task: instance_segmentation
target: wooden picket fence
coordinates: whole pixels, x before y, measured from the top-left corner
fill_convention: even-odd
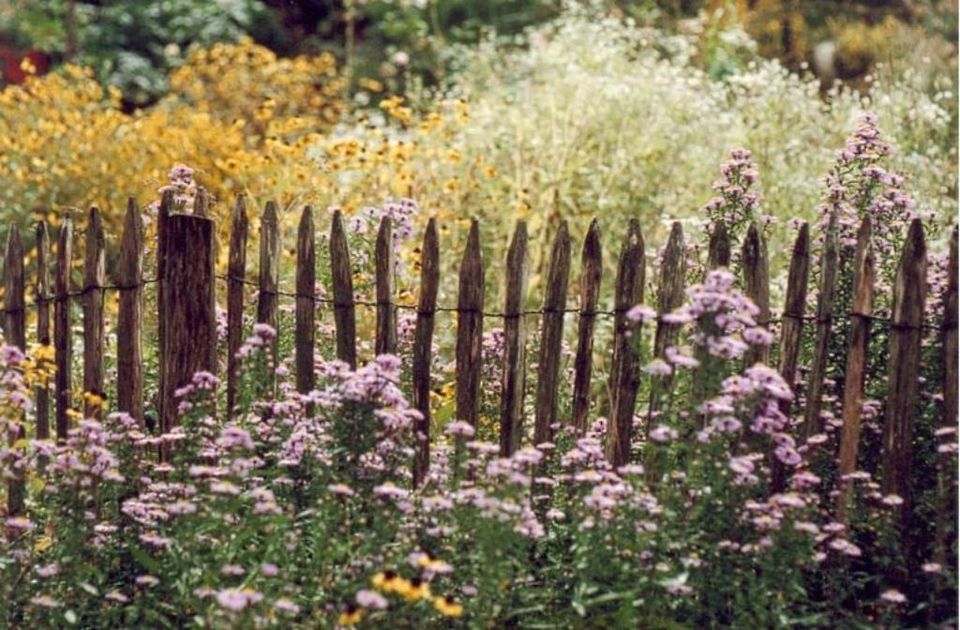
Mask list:
[[[118,290],[116,409],[144,418],[143,305],[145,287],[157,284],[160,430],[177,425],[175,391],[201,370],[217,372],[215,298],[217,280],[226,280],[227,320],[226,419],[232,416],[237,399],[238,365],[236,356],[242,341],[245,285],[257,285],[256,320],[277,328],[280,296],[295,298],[294,360],[297,391],[308,392],[315,386],[314,357],[317,308],[322,302],[333,308],[337,357],[353,367],[357,364],[357,306],[376,309],[376,354],[397,352],[397,302],[395,298],[393,228],[389,217],[380,223],[375,252],[376,300],[358,300],[354,293],[352,267],[343,217],[335,212],[328,242],[333,298],[316,297],[316,234],[311,207],[304,208],[297,231],[295,292],[279,289],[280,236],[276,205],[267,202],[260,222],[258,281],[247,280],[248,218],[243,196],[232,209],[227,276],[215,275],[215,232],[202,191],[192,213],[176,212],[171,193],[164,196],[158,214],[157,277],[144,279],[142,214],[131,199],[126,212],[114,285],[106,285],[104,232],[99,211],[90,209],[85,236],[83,287],[71,288],[73,228],[69,218],[60,226],[51,288],[50,234],[45,222],[37,224],[35,298],[37,341],[48,344],[53,313],[55,438],[66,440],[73,410],[71,301],[81,302],[83,315],[83,390],[100,393],[104,390],[104,292]],[[606,454],[615,467],[629,461],[641,374],[640,360],[626,312],[644,301],[646,257],[639,221],[630,221],[619,255],[612,311],[598,310],[602,271],[600,230],[594,220],[581,249],[577,308],[567,308],[572,246],[566,223],[560,222],[550,254],[541,309],[527,309],[528,239],[525,223],[519,221],[507,251],[503,311],[485,312],[485,270],[478,221],[473,221],[460,264],[457,306],[437,306],[441,257],[436,220],[430,219],[423,235],[412,362],[413,405],[422,413],[413,482],[420,485],[429,467],[431,363],[436,314],[443,311],[456,313],[456,419],[476,425],[479,418],[482,334],[486,319],[502,321],[505,340],[499,425],[501,453],[507,456],[521,447],[524,434],[525,340],[532,317],[541,318],[532,443],[551,441],[558,420],[584,431],[590,414],[596,318],[613,317],[614,323],[607,415]],[[856,249],[854,299],[851,313],[834,312],[840,250],[836,221],[831,222],[823,243],[816,313],[805,312],[812,247],[809,227],[804,223],[792,249],[780,330],[778,370],[789,384],[796,381],[802,332],[814,326],[814,352],[807,382],[804,437],[819,432],[828,344],[834,319],[850,316],[852,329],[845,371],[839,475],[855,471],[876,274],[869,218],[860,227]],[[918,379],[926,284],[926,246],[921,222],[914,220],[897,268],[890,325],[889,380],[881,466],[884,492],[908,496],[913,421],[919,400]],[[942,335],[944,426],[957,425],[957,234],[954,229]],[[10,228],[6,251],[4,329],[7,342],[25,348],[25,265],[19,230]],[[744,292],[760,307],[759,322],[771,325],[768,248],[757,226],[751,224],[740,250]],[[683,228],[675,222],[662,256],[654,305],[661,316],[682,304],[686,277]],[[562,343],[567,314],[577,316],[573,390],[568,419],[557,415]],[[707,269],[730,265],[732,243],[720,228],[710,235]],[[661,358],[678,337],[678,326],[660,318],[655,325],[653,352]],[[39,388],[35,416],[36,438],[50,437],[48,390]],[[19,480],[11,481],[8,512],[21,510]],[[83,414],[97,418],[104,412],[95,399],[85,401]],[[754,348],[746,364],[769,361],[767,348]],[[836,511],[843,517],[850,491],[841,493]],[[654,393],[668,384],[663,376],[650,384]],[[652,395],[648,411],[656,411],[658,395]],[[268,350],[276,360],[278,340]],[[906,519],[910,501],[901,506]]]

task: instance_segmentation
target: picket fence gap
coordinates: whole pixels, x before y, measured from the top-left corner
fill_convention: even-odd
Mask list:
[[[582,434],[592,413],[607,415],[605,452],[615,467],[630,461],[641,374],[640,356],[625,312],[644,301],[647,253],[638,220],[629,222],[613,283],[614,311],[598,311],[602,274],[602,244],[598,222],[591,222],[580,252],[577,307],[567,308],[572,246],[567,224],[561,221],[553,238],[541,308],[526,311],[529,241],[525,222],[517,222],[506,256],[503,312],[484,313],[486,278],[479,223],[473,220],[461,258],[457,308],[438,306],[440,251],[437,222],[431,218],[423,235],[413,351],[413,404],[424,416],[415,428],[414,484],[421,485],[428,472],[431,437],[430,392],[436,313],[456,312],[456,419],[478,425],[480,409],[482,338],[487,316],[503,321],[504,341],[499,425],[501,454],[510,455],[524,444],[527,316],[541,316],[532,444],[552,441],[557,423],[570,423]],[[24,253],[18,229],[9,230],[4,257],[4,331],[7,342],[26,348],[25,309],[37,307],[37,342],[50,343],[50,302],[53,306],[55,438],[62,443],[79,414],[102,418],[104,337],[106,291],[119,291],[116,408],[144,422],[143,318],[145,242],[137,203],[130,199],[124,220],[114,287],[105,284],[106,247],[99,210],[90,209],[84,234],[83,281],[79,291],[71,291],[74,229],[69,217],[59,228],[55,260],[51,262],[49,229],[43,221],[36,226],[35,303],[26,305]],[[280,232],[276,204],[267,203],[261,218],[258,281],[246,281],[246,252],[249,228],[245,198],[238,197],[232,209],[226,294],[227,301],[226,418],[235,418],[238,383],[237,351],[242,343],[246,284],[258,287],[256,321],[277,327],[280,296],[295,297],[294,362],[297,391],[308,392],[316,385],[314,362],[318,305],[333,306],[337,357],[352,367],[357,365],[356,306],[367,305],[376,308],[376,353],[394,353],[397,347],[396,256],[392,219],[381,219],[375,246],[376,301],[364,302],[354,296],[352,265],[342,213],[333,214],[329,240],[332,299],[318,298],[316,235],[313,210],[305,207],[297,229],[295,294],[279,289]],[[805,312],[811,257],[810,226],[802,225],[792,249],[779,343],[779,372],[790,385],[796,381],[802,332],[810,325],[815,338],[802,434],[819,433],[827,343],[834,317],[851,317],[851,335],[846,362],[839,475],[855,470],[877,263],[871,247],[869,219],[859,227],[852,312],[834,314],[839,263],[838,227],[834,216],[827,231],[820,264],[819,295],[815,316]],[[177,391],[199,371],[217,372],[214,259],[217,245],[207,197],[201,194],[189,214],[178,211],[169,191],[160,201],[157,248],[159,397],[160,430],[169,430],[177,424]],[[890,327],[889,387],[881,464],[884,492],[902,495],[901,523],[909,522],[912,425],[918,401],[918,368],[926,282],[926,244],[921,223],[914,220],[898,265]],[[653,355],[663,358],[680,330],[661,317],[683,303],[686,272],[683,229],[673,224],[656,280],[655,308],[659,316],[653,336]],[[957,419],[957,234],[954,230],[941,340],[945,372],[943,426],[955,426]],[[761,310],[757,322],[771,326],[768,256],[760,229],[751,224],[741,250],[742,285]],[[614,331],[605,405],[591,409],[595,322],[600,315],[613,316]],[[559,410],[561,351],[567,313],[578,315],[569,415]],[[88,394],[82,401],[72,398],[72,301],[81,303],[83,315],[83,386]],[[707,269],[730,265],[730,236],[721,227],[710,234]],[[49,438],[49,399],[46,388],[38,387],[35,437]],[[648,425],[662,406],[659,396],[670,384],[661,378],[651,380],[651,396],[645,408]],[[22,510],[23,480],[13,477],[8,484],[8,512]],[[938,527],[942,533],[955,501],[942,485]],[[845,518],[848,490],[837,499],[837,517]],[[767,349],[749,355],[748,361],[769,361]],[[774,485],[784,483],[786,471],[774,467]],[[949,468],[947,459],[940,458],[941,485]],[[276,358],[276,338],[269,352]]]

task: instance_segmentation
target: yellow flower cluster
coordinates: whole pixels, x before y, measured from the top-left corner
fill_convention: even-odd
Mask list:
[[[305,153],[344,111],[339,95],[343,87],[331,55],[278,59],[273,53],[246,40],[234,45],[219,45],[192,53],[188,64],[171,75],[172,94],[150,109],[125,112],[118,91],[102,89],[90,69],[70,65],[51,75],[29,77],[23,85],[6,87],[0,94],[0,201],[23,225],[28,214],[57,221],[66,210],[96,205],[103,209],[108,228],[118,229],[127,197],[133,195],[144,205],[158,197],[157,189],[167,183],[167,173],[175,163],[188,164],[198,172],[198,180],[219,201],[229,201],[236,193],[247,192],[258,197],[273,196],[288,203],[310,190],[320,191],[324,182]],[[227,202],[214,209],[222,214]]]

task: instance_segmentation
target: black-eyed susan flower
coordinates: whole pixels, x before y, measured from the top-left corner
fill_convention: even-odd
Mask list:
[[[463,606],[448,596],[434,598],[433,602],[435,608],[441,615],[451,617],[460,617],[463,613]]]
[[[338,618],[337,625],[343,627],[351,627],[357,625],[363,618],[364,614],[364,610],[354,605],[350,604],[341,612]]]
[[[371,583],[374,587],[383,592],[389,594],[406,592],[410,587],[410,582],[393,571],[387,571],[378,573],[372,577]]]
[[[429,599],[431,595],[429,584],[420,578],[415,578],[405,583],[405,587],[396,591],[401,596],[408,600]]]

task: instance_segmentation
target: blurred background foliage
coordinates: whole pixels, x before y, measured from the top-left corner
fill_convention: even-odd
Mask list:
[[[203,47],[247,37],[285,57],[327,51],[337,56],[352,83],[367,76],[383,82],[390,91],[401,91],[410,78],[428,85],[438,84],[459,68],[459,57],[451,44],[473,44],[495,33],[501,42],[522,45],[524,29],[557,17],[563,11],[563,0],[1,0],[0,5],[0,44],[6,57],[29,53],[43,55],[43,65],[70,62],[94,68],[102,84],[119,87],[126,109],[155,102],[171,89],[168,73],[188,61],[190,45]],[[913,58],[933,67],[955,57],[957,38],[957,1],[949,0],[603,0],[593,3],[647,26],[675,28],[699,16],[710,26],[703,33],[703,63],[712,75],[719,76],[736,70],[752,55],[778,59],[794,71],[811,66],[827,85],[834,79],[862,82],[879,63],[905,62]],[[20,80],[16,64],[8,64],[7,79]],[[731,25],[741,28],[744,36],[739,42]]]

